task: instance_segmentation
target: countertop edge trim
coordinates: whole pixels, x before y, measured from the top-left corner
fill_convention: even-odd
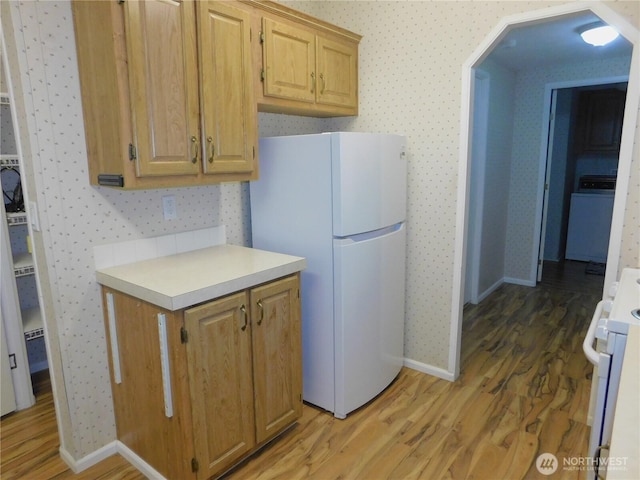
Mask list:
[[[260,271],[230,279],[230,280],[171,297],[130,282],[116,278],[102,272],[96,271],[96,278],[99,284],[155,305],[170,311],[176,311],[249,288],[286,276],[302,271],[307,266],[304,257],[296,260]]]

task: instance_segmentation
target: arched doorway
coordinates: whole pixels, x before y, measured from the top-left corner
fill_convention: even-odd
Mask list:
[[[454,292],[452,302],[451,338],[449,362],[449,369],[457,377],[460,370],[460,354],[465,276],[469,203],[470,178],[472,150],[472,140],[473,94],[476,69],[500,43],[512,29],[556,20],[560,18],[577,16],[589,11],[618,29],[622,36],[633,44],[631,71],[638,71],[637,30],[605,5],[593,5],[588,8],[578,4],[570,4],[506,18],[490,34],[463,66],[463,88],[462,111],[463,127],[461,135],[456,233],[456,249],[454,271]],[[624,216],[632,157],[633,142],[636,129],[639,81],[638,76],[631,75],[629,81],[618,169],[619,181],[616,192],[609,250],[609,258],[605,280],[605,292],[617,276]],[[538,169],[537,182],[539,192],[534,222],[540,228],[542,213],[542,200],[544,189],[544,169]],[[538,264],[539,230],[532,253],[532,270]]]

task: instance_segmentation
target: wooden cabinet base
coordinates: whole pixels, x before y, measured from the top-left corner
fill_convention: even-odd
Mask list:
[[[203,480],[220,476],[293,425],[302,413],[302,386],[299,273],[184,310],[170,311],[103,286],[103,300],[117,432],[119,441],[166,478]]]

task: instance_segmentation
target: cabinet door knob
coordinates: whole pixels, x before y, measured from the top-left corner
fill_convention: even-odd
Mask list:
[[[198,162],[198,141],[196,136],[191,136],[190,141],[191,141],[192,151],[192,163],[195,164]]]
[[[264,308],[261,299],[257,301],[257,306],[258,306],[260,310],[260,314],[259,318],[257,322],[258,325],[261,325],[263,320],[264,320]]]
[[[242,327],[241,326],[241,330],[245,331],[247,327],[248,323],[248,316],[246,308],[244,304],[242,304],[240,308],[241,312],[243,313],[244,319],[244,323]]]
[[[324,94],[325,88],[325,81],[324,74],[321,73],[319,76],[320,80],[322,81],[321,84],[321,88],[320,93],[323,94]]]
[[[209,143],[210,154],[208,160],[209,163],[213,163],[214,159],[214,152],[215,150],[212,137],[208,135],[207,139],[208,145]]]
[[[312,79],[311,86],[311,93],[314,93],[315,91],[315,87],[316,81],[315,76],[315,72],[312,72],[311,75],[311,81]]]

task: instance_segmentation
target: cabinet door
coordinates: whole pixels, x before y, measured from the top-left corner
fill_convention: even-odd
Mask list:
[[[222,472],[232,465],[255,445],[251,353],[251,328],[249,324],[246,293],[242,292],[185,311],[185,323],[189,338],[187,343],[188,367],[191,393],[194,440],[199,469],[197,473],[198,479],[205,479]]]
[[[585,104],[586,116],[583,151],[600,152],[614,152],[619,150],[621,137],[624,109],[626,96],[625,92],[614,89],[584,92],[581,97],[581,101]]]
[[[199,120],[195,9],[192,1],[177,2],[166,0],[126,1],[125,19],[131,93],[132,123],[134,138],[133,143],[136,148],[137,176],[197,174],[200,168],[198,159],[200,148],[198,124]]]
[[[315,102],[316,77],[315,70],[315,36],[313,32],[275,21],[269,18],[263,18],[264,46],[263,50],[264,80],[264,95],[312,103]]]
[[[357,91],[357,45],[344,42],[340,42],[317,36],[317,69],[318,75],[317,84],[317,102],[322,104],[349,107],[356,107],[358,102]]]
[[[278,433],[302,415],[302,390],[300,308],[298,275],[261,286],[251,290],[251,309],[253,328],[253,352],[255,403],[256,439],[259,444]]]
[[[198,3],[200,45],[204,151],[203,171],[208,174],[252,172],[254,168],[255,148],[257,144],[256,121],[257,113],[254,99],[250,41],[250,13],[230,6],[227,2],[209,0]]]

